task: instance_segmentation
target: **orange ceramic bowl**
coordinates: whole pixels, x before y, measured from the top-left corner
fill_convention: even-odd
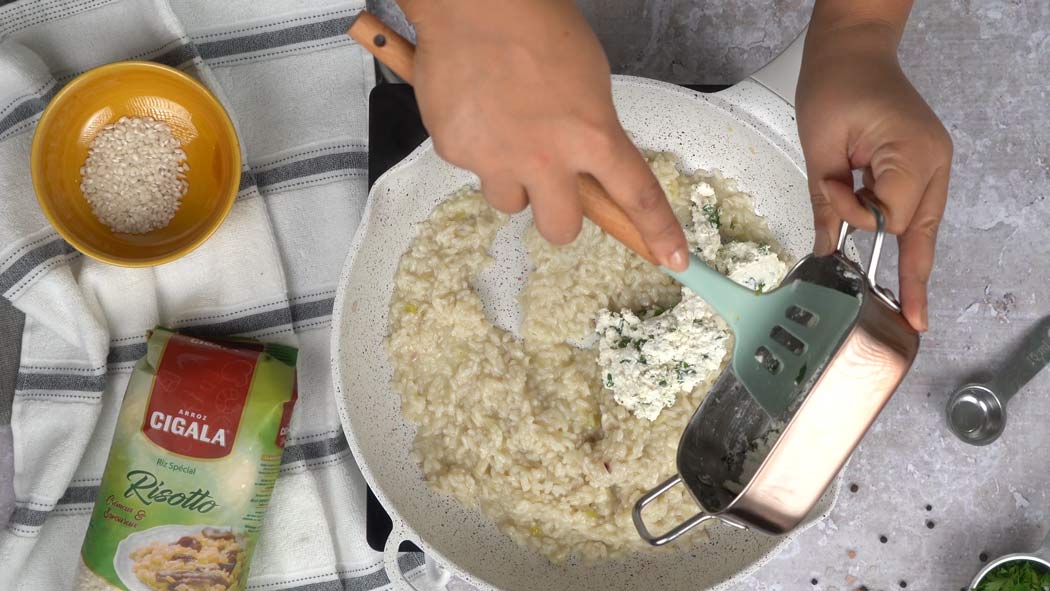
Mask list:
[[[31,169],[36,195],[43,212],[60,235],[82,253],[101,261],[122,266],[150,266],[172,261],[195,249],[214,233],[230,211],[238,191],[241,169],[240,147],[232,122],[218,100],[199,82],[180,71],[157,63],[128,61],[111,64],[88,71],[70,82],[50,101],[37,126],[31,151]],[[80,190],[80,172],[94,137],[103,127],[123,117],[150,117],[168,124],[186,152],[188,191],[168,226],[142,234],[115,233],[98,221]]]

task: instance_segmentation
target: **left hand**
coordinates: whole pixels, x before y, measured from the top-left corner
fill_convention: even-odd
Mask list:
[[[872,192],[885,212],[887,231],[899,236],[899,286],[904,316],[917,331],[927,330],[927,285],[932,269],[938,228],[945,208],[952,155],[952,141],[941,122],[904,75],[895,56],[899,34],[889,28],[875,24],[821,31],[809,31],[796,98],[799,134],[806,160],[817,235],[813,251],[825,255],[834,249],[842,219],[861,229],[874,230],[874,218],[854,194],[852,170],[863,170],[864,187]]]

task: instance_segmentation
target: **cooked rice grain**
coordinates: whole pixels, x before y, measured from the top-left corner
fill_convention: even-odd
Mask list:
[[[478,192],[467,189],[451,197],[437,208],[401,260],[391,305],[391,332],[387,345],[395,366],[394,385],[401,394],[404,417],[418,426],[413,452],[430,486],[480,510],[513,539],[559,562],[573,555],[590,562],[646,549],[632,525],[631,509],[639,496],[675,471],[675,453],[682,430],[712,383],[706,380],[651,422],[637,419],[603,389],[595,349],[577,349],[566,342],[579,342],[592,333],[599,309],[671,307],[680,299],[680,288],[670,279],[586,220],[578,240],[562,248],[549,245],[531,228],[525,240],[534,266],[522,296],[524,315],[521,340],[489,322],[471,282],[491,260],[487,252],[506,217],[487,206]],[[770,236],[746,195],[736,193],[719,175],[679,173],[677,159],[666,153],[648,157],[679,219],[689,219],[689,188],[700,179],[715,187],[723,219],[732,220],[742,236]],[[690,517],[697,508],[683,487],[674,488],[646,510],[650,526],[661,531]]]

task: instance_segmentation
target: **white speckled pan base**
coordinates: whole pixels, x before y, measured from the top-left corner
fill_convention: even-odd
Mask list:
[[[400,398],[390,385],[392,368],[383,347],[388,324],[388,304],[399,259],[415,236],[416,228],[447,195],[477,178],[438,159],[429,141],[376,182],[342,276],[333,325],[333,365],[342,422],[361,470],[396,524],[385,555],[389,566],[395,563],[397,543],[408,538],[452,572],[483,589],[605,591],[635,589],[686,590],[723,589],[760,566],[789,541],[716,525],[710,540],[683,552],[676,547],[598,566],[556,565],[516,545],[476,511],[466,510],[453,499],[429,491],[409,453],[415,430],[400,415]],[[721,93],[704,95],[672,85],[636,78],[614,78],[614,99],[623,124],[642,148],[675,152],[687,169],[719,170],[727,177],[739,180],[740,190],[751,194],[781,244],[796,257],[809,252],[812,242],[812,219],[793,109],[777,96],[750,80]],[[494,250],[498,263],[484,273],[478,286],[491,316],[501,327],[514,328],[520,316],[516,299],[527,272],[522,233],[528,222],[527,212],[516,217],[498,236]],[[838,481],[799,531],[828,513],[838,493]],[[668,474],[654,476],[654,486]]]

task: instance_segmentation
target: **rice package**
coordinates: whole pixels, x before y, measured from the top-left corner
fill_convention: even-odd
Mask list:
[[[137,363],[123,399],[110,452],[82,550],[77,590],[174,591],[235,591],[245,589],[250,561],[278,473],[287,430],[296,396],[296,348],[244,340],[202,340],[157,327],[149,336],[146,356]]]

